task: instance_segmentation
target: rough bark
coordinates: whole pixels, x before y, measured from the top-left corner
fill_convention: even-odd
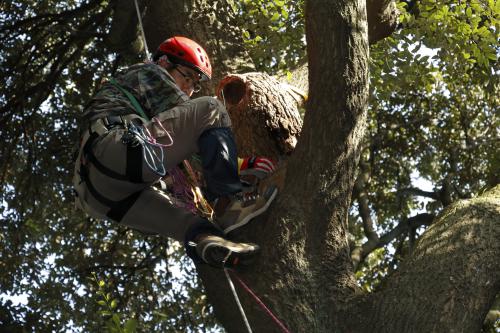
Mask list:
[[[140,37],[139,30],[137,24],[137,19],[134,1],[127,1],[117,0],[113,2],[113,18],[109,33],[106,38],[107,44],[110,49],[126,58],[136,58],[140,52],[145,48]]]
[[[187,35],[197,41],[206,48],[211,57],[213,67],[217,68],[212,82],[217,83],[226,73],[248,71],[254,69],[253,64],[243,46],[242,39],[242,30],[236,25],[232,0],[217,1],[197,0],[184,0],[182,1],[151,1],[147,9],[148,21],[145,29],[151,35],[153,45],[159,44],[165,37],[176,34]]]
[[[373,44],[391,35],[396,30],[398,23],[399,12],[394,1],[390,0],[367,0],[366,4],[367,8],[368,29],[369,43]],[[291,78],[284,76],[279,77],[280,81],[289,83],[307,93],[309,89],[308,74],[308,63],[303,63],[291,71]]]
[[[360,300],[353,301],[351,312],[344,315],[353,318],[350,332],[479,332],[486,316],[500,290],[500,231],[500,184],[479,198],[456,202],[447,208],[421,238],[412,256],[391,276],[384,281],[384,286],[378,291],[370,295],[362,296]]]

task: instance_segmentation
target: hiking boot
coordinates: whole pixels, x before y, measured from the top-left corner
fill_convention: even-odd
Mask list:
[[[196,251],[199,257],[206,263],[217,268],[231,268],[240,265],[248,265],[255,257],[259,253],[260,249],[258,245],[250,243],[235,243],[215,235],[207,235],[201,237],[201,239],[196,245]]]
[[[260,194],[257,191],[248,193],[243,192],[235,196],[229,203],[222,212],[216,210],[216,214],[215,223],[223,230],[224,234],[227,234],[234,230],[247,224],[250,220],[266,211],[278,193],[278,190],[276,186],[268,186],[262,190]]]

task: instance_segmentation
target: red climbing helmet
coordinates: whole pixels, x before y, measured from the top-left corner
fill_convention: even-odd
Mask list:
[[[188,38],[179,36],[175,36],[166,40],[160,44],[154,56],[155,61],[163,55],[167,55],[169,59],[172,63],[186,66],[191,68],[198,72],[201,76],[201,80],[211,80],[212,70],[210,61],[206,52],[199,44]]]

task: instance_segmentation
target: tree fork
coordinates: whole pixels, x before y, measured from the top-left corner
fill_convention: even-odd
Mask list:
[[[250,286],[293,332],[331,332],[341,327],[342,319],[338,314],[349,298],[360,290],[354,278],[347,237],[347,216],[366,120],[366,107],[368,92],[368,32],[365,1],[344,1],[326,2],[308,1],[306,7],[308,50],[310,69],[309,75],[311,86],[303,130],[295,150],[289,159],[285,187],[268,213],[246,226],[242,232],[234,236],[238,240],[254,241],[262,246],[262,257],[246,271],[240,273]],[[242,330],[242,322],[230,295],[223,274],[206,267],[198,267],[216,314],[228,332],[237,332]],[[239,294],[255,331],[270,332],[278,331],[272,321],[246,296]],[[231,86],[225,85],[225,101],[230,107],[247,104],[246,85],[243,81],[234,80]],[[239,126],[233,126],[238,136]],[[274,109],[269,105],[266,110]]]

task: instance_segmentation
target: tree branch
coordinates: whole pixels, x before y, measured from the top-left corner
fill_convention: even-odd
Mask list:
[[[401,221],[396,227],[376,240],[370,239],[361,246],[354,249],[351,254],[353,264],[356,269],[359,265],[371,252],[388,244],[401,235],[409,231],[425,225],[427,226],[431,225],[435,217],[434,214],[422,213]]]
[[[367,238],[372,241],[378,242],[379,237],[375,230],[373,221],[371,217],[371,212],[369,206],[368,197],[365,189],[366,185],[366,180],[370,177],[366,166],[364,162],[360,162],[360,167],[361,171],[355,183],[354,188],[354,195],[358,201],[359,207],[359,212],[362,219],[364,232]]]
[[[399,191],[400,194],[405,195],[403,194],[418,196],[427,197],[435,200],[439,200],[439,193],[435,192],[425,191],[418,188],[404,188]]]
[[[397,28],[399,12],[394,1],[392,0],[367,0],[368,28],[370,45],[392,34],[393,31]]]

